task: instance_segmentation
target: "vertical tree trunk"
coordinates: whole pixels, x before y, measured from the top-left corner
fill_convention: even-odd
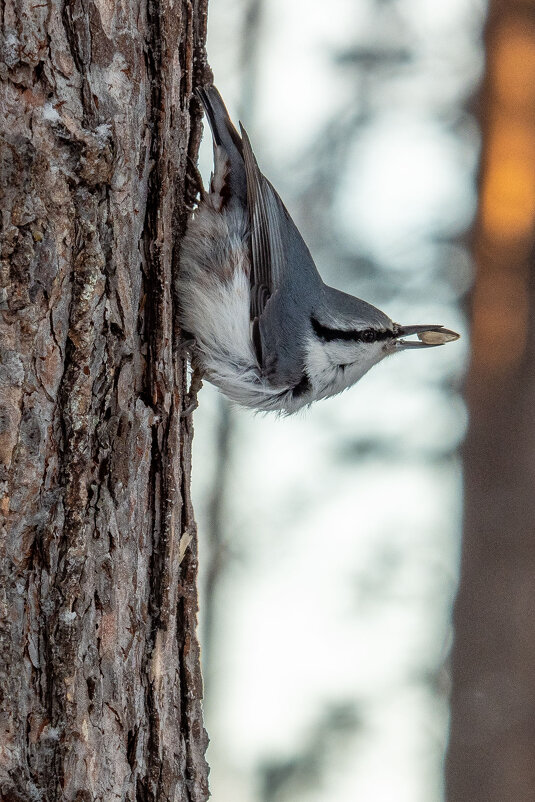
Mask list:
[[[180,237],[185,225],[185,172],[188,155],[195,159],[200,135],[199,111],[190,117],[191,83],[202,81],[207,0],[125,0],[119,4],[101,0],[0,0],[3,22],[0,58],[2,232],[0,282],[0,792],[1,800],[201,801],[208,797],[196,622],[196,536],[189,491],[192,429],[190,419],[179,415],[187,404],[186,369],[175,318],[176,302],[172,289]]]
[[[520,0],[491,1],[486,35],[487,69],[480,105],[483,134],[480,204],[475,233],[477,273],[473,296],[473,350],[466,390],[471,422],[465,447],[465,518],[461,584],[456,604],[451,733],[447,768],[448,802],[521,802],[535,798],[535,428],[535,285],[534,246],[535,200],[535,7]]]

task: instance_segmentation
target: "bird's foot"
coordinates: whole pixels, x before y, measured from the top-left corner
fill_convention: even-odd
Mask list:
[[[186,183],[186,206],[190,212],[194,210],[204,198],[206,193],[204,187],[202,177],[197,166],[189,156],[187,158]]]
[[[180,341],[178,344],[178,349],[181,354],[193,351],[196,341],[194,336],[188,332],[182,330],[181,333]]]
[[[198,402],[197,395],[203,384],[202,380],[203,376],[203,372],[201,368],[195,365],[191,377],[190,386],[187,394],[185,400],[186,405],[180,414],[182,418],[190,416],[198,406]]]

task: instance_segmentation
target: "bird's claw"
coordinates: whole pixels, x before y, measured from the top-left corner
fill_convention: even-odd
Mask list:
[[[206,195],[201,174],[197,166],[188,154],[187,158],[186,181],[186,206],[191,212],[198,204],[198,195],[201,201]]]
[[[182,337],[179,343],[178,348],[181,353],[190,352],[193,348],[195,346],[196,342],[195,338],[191,335],[182,332]]]
[[[187,405],[180,413],[181,418],[189,417],[198,407],[198,402],[197,395],[203,384],[202,380],[203,374],[202,370],[197,366],[194,367],[191,377],[190,386],[187,394],[185,398]]]

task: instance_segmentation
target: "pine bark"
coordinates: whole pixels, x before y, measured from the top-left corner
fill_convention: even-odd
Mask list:
[[[64,0],[0,0],[1,241],[0,287],[0,798],[9,802],[114,800],[199,802],[208,798],[199,650],[196,635],[196,534],[190,495],[192,419],[181,414],[188,405],[185,355],[181,346],[173,284],[178,250],[188,214],[185,204],[187,159],[196,157],[200,134],[200,112],[190,92],[207,70],[204,49],[207,0]]]

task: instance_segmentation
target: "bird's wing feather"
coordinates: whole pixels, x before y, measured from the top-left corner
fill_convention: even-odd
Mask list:
[[[250,230],[251,271],[250,314],[254,347],[263,375],[275,387],[303,385],[305,339],[310,326],[309,316],[315,302],[321,296],[323,284],[306,244],[278,194],[259,169],[246,132],[240,125],[242,138],[247,190],[247,202]]]
[[[284,243],[286,226],[290,216],[280,198],[270,183],[260,171],[245,129],[240,125],[243,144],[243,153],[247,184],[247,201],[251,234],[251,318],[260,317],[269,298],[282,284],[286,264]]]

